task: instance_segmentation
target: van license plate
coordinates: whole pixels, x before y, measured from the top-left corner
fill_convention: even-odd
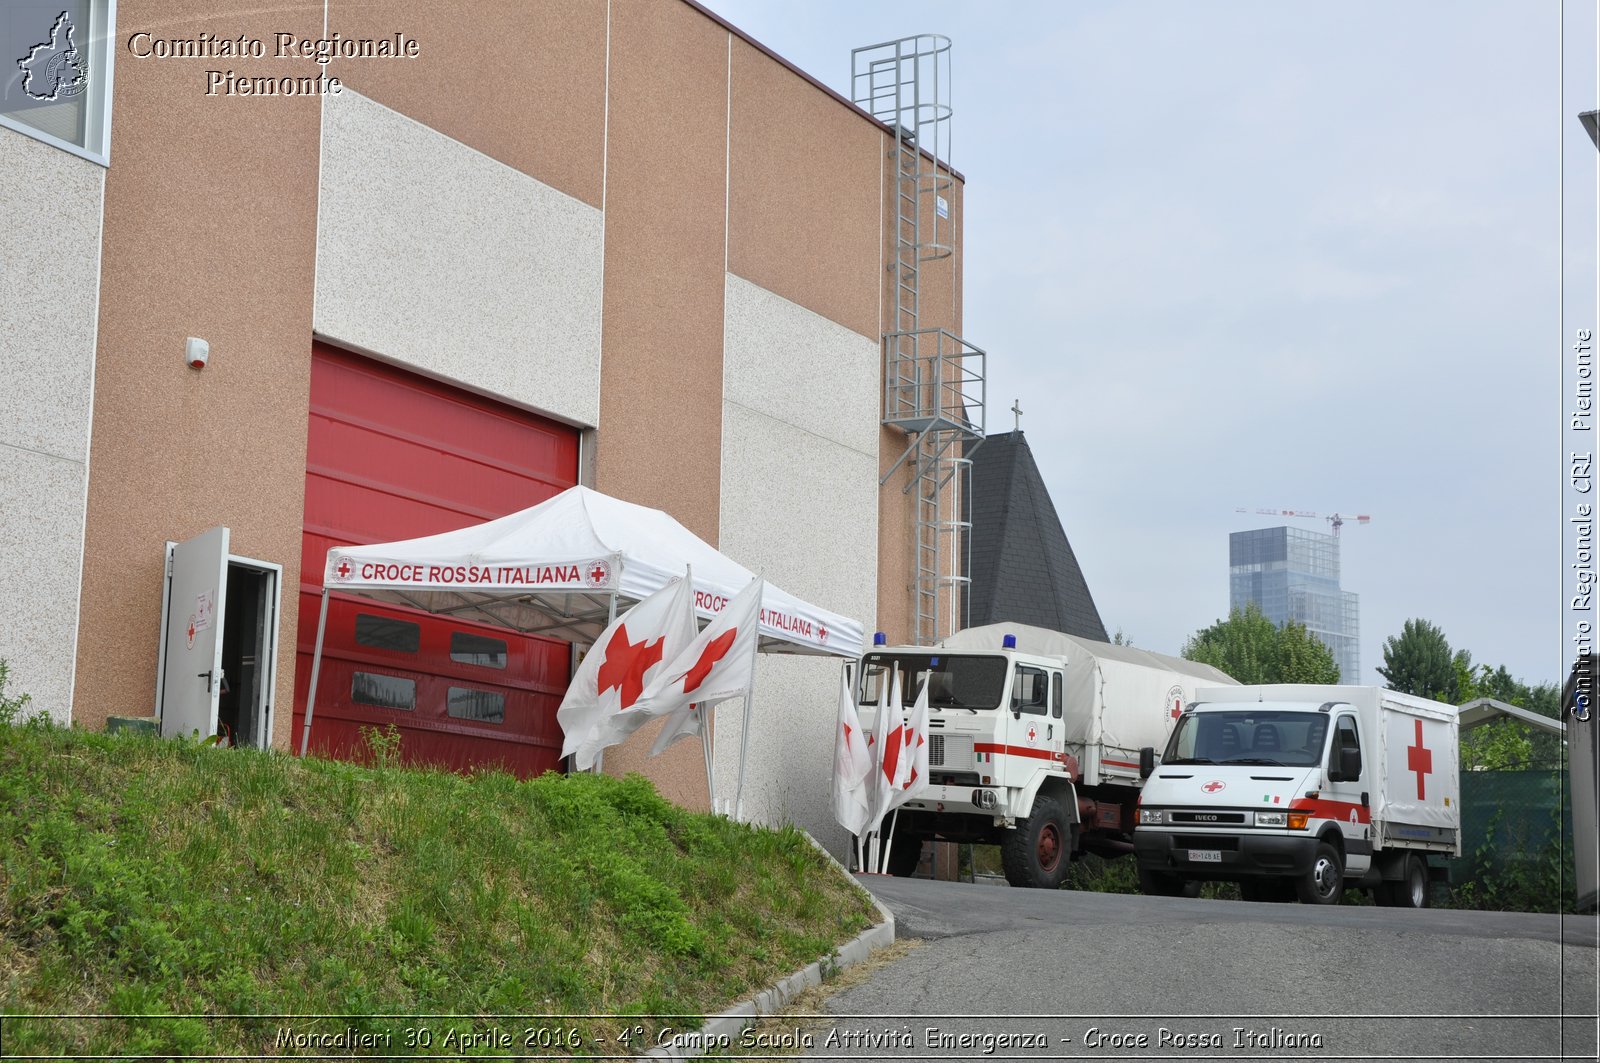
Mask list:
[[[1220,851],[1197,850],[1192,849],[1188,851],[1188,855],[1191,862],[1221,862],[1221,855]]]

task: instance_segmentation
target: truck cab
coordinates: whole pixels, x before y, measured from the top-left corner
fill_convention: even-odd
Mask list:
[[[923,840],[936,836],[946,840],[1001,844],[1008,879],[1016,885],[1055,887],[1064,878],[1076,837],[1078,818],[1072,779],[1077,764],[1064,753],[1063,662],[1059,659],[1020,652],[1011,644],[987,652],[952,651],[922,647],[879,647],[862,658],[856,695],[863,725],[876,734],[892,668],[900,671],[903,702],[909,707],[926,683],[929,695],[929,787],[903,806],[890,859],[891,872],[908,875],[915,866]]]

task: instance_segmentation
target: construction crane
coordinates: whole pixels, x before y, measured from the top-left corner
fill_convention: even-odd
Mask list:
[[[1325,520],[1331,525],[1333,537],[1339,538],[1342,526],[1347,522],[1352,521],[1359,525],[1368,524],[1372,518],[1368,515],[1346,515],[1336,512],[1330,515],[1324,516],[1312,511],[1281,509],[1259,508],[1252,511],[1241,506],[1236,512],[1282,517]]]

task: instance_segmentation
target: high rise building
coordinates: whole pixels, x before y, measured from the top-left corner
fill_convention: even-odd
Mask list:
[[[1276,625],[1292,620],[1303,625],[1329,648],[1340,671],[1341,682],[1361,683],[1359,648],[1359,613],[1358,594],[1340,589],[1339,539],[1332,535],[1284,526],[1231,533],[1230,538],[1230,609],[1242,609],[1252,601]]]

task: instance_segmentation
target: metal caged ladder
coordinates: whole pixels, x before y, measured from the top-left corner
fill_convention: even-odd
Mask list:
[[[907,447],[879,482],[882,488],[910,460],[910,477],[902,492],[914,496],[915,551],[913,592],[915,642],[929,646],[963,625],[970,521],[962,520],[962,500],[970,489],[971,453],[985,436],[985,353],[943,327],[920,327],[922,265],[951,258],[956,230],[950,216],[954,180],[949,163],[950,39],[925,33],[852,51],[852,100],[886,125],[893,134],[893,230],[886,268],[893,291],[893,326],[883,334],[884,366],[883,423],[907,434]],[[949,280],[952,321],[957,283],[952,262]]]

